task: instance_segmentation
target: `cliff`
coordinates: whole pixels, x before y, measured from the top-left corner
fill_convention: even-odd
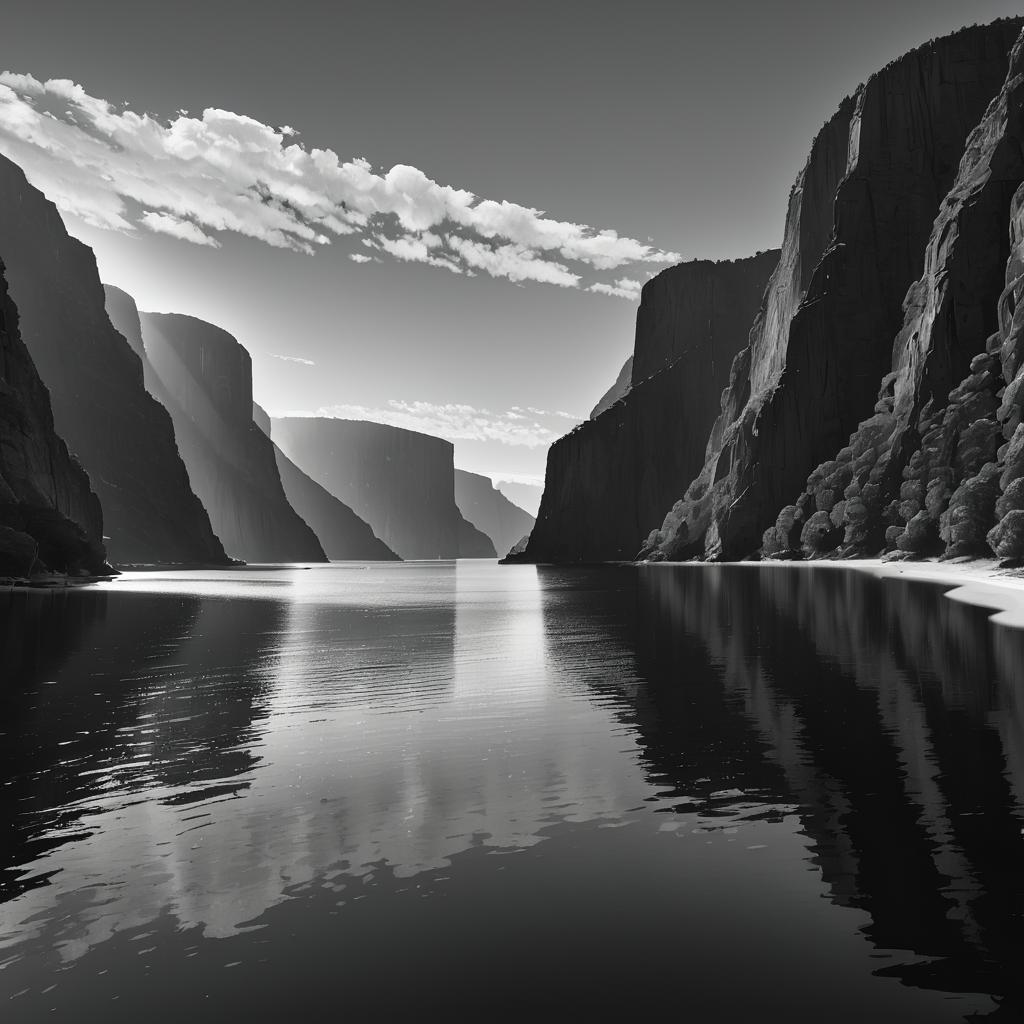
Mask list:
[[[192,487],[177,449],[169,415],[145,390],[140,359],[109,321],[92,250],[69,236],[55,206],[27,182],[20,168],[0,156],[0,257],[5,263],[10,296],[18,308],[21,337],[50,395],[54,426],[83,467],[100,502],[110,558],[115,562],[224,563],[228,560]],[[88,533],[94,530],[94,519],[82,524]]]
[[[326,561],[326,556],[315,534],[290,505],[284,493],[272,442],[253,421],[251,358],[243,346],[224,330],[195,318],[177,314],[140,313],[139,318],[144,349],[146,386],[167,408],[173,420],[177,442],[194,487],[209,512],[210,519],[227,552],[234,557],[257,562]]]
[[[372,528],[351,509],[296,466],[275,443],[274,454],[284,491],[290,504],[313,530],[319,539],[328,558],[334,560],[400,560],[398,556],[374,534]]]
[[[471,535],[466,530],[454,499],[453,445],[447,441],[417,432],[376,423],[338,419],[290,417],[272,420],[272,435],[283,453],[300,469],[355,512],[391,550],[404,559],[455,558],[470,548]]]
[[[525,550],[515,555],[515,560],[572,562],[632,559],[647,535],[703,463],[707,436],[719,411],[719,395],[727,383],[731,360],[747,341],[747,335],[779,256],[778,250],[731,262],[694,261],[667,269],[645,284],[637,314],[631,388],[621,399],[553,444],[548,453],[545,486],[537,521]]]
[[[924,273],[906,293],[903,322],[872,413],[855,428],[846,445],[811,473],[796,504],[784,508],[763,539],[766,556],[864,556],[888,550],[895,557],[992,554],[1019,558],[1024,486],[1017,431],[1020,421],[1017,299],[1021,292],[1024,183],[1024,58],[1020,39],[1012,52],[1006,82],[968,140],[956,178],[935,219],[924,255]]]
[[[0,263],[0,575],[25,577],[45,569],[78,575],[102,573],[106,568],[102,537],[102,514],[99,500],[92,491],[85,471],[70,455],[65,444],[55,431],[49,395],[21,338],[17,308],[8,294],[7,282]]]
[[[489,538],[498,554],[505,554],[533,528],[534,518],[509,500],[496,488],[488,477],[456,468],[455,473],[455,501],[462,515]]]
[[[710,433],[703,468],[648,540],[643,553],[652,558],[741,558],[757,552],[780,510],[800,492],[812,471],[835,454],[875,404],[879,380],[890,371],[893,339],[903,323],[903,296],[921,272],[922,257],[941,203],[953,185],[968,136],[1005,80],[1009,53],[1022,23],[1019,18],[966,29],[912,51],[876,74],[847,99],[818,135],[790,196],[781,258],[750,333],[749,344],[735,359],[718,419]]]

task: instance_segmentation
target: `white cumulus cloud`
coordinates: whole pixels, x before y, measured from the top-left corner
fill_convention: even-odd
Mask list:
[[[614,230],[554,219],[531,206],[479,197],[469,190],[439,183],[414,166],[398,164],[385,171],[360,158],[344,160],[332,150],[305,145],[291,126],[272,127],[246,115],[210,107],[196,117],[182,110],[165,119],[96,97],[68,79],[41,80],[6,71],[0,74],[0,151],[23,167],[29,179],[63,210],[97,227],[129,233],[143,227],[200,245],[219,246],[219,235],[235,233],[278,247],[312,254],[340,237],[354,235],[375,252],[472,276],[478,271],[515,282],[538,282],[635,299],[640,287],[634,278],[584,283],[591,274],[633,266],[641,276],[646,265],[678,262],[680,255],[619,234]],[[351,253],[357,263],[371,258]]]

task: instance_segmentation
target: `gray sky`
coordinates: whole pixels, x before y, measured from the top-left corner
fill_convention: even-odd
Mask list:
[[[816,130],[860,80],[909,48],[971,22],[1022,12],[1022,4],[992,0],[863,0],[859,3],[752,0],[657,3],[305,3],[7,1],[0,47],[0,68],[37,80],[8,78],[0,97],[0,144],[64,209],[69,228],[95,248],[104,278],[131,291],[144,309],[190,313],[221,324],[253,353],[256,398],[273,413],[322,410],[385,419],[453,438],[457,465],[493,476],[542,476],[546,444],[588,413],[631,349],[637,285],[672,257],[739,257],[780,243],[787,194]],[[41,84],[67,78],[84,89]],[[248,117],[205,116],[206,107]]]

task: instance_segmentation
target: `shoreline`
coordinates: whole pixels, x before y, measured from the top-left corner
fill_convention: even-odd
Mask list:
[[[1024,568],[1000,568],[1000,559],[994,557],[942,561],[935,559],[908,561],[884,561],[878,558],[866,559],[774,560],[727,562],[643,562],[634,564],[653,567],[664,566],[673,567],[719,565],[763,567],[767,565],[791,568],[795,570],[814,568],[853,569],[873,576],[878,579],[902,579],[951,587],[944,595],[949,599],[991,610],[989,620],[995,624],[1024,630]]]

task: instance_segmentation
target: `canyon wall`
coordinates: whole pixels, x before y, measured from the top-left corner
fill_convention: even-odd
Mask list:
[[[1024,271],[1024,59],[1020,40],[1014,48],[1004,86],[968,140],[955,182],[941,205],[924,252],[924,273],[906,293],[903,321],[871,415],[862,420],[843,447],[812,471],[794,505],[785,506],[764,536],[763,552],[770,557],[856,557],[890,551],[891,557],[991,555],[1020,558],[1024,533],[1023,431],[1018,434],[1021,417],[1019,340],[1022,320],[1017,311]]]
[[[539,562],[623,560],[635,557],[648,533],[703,464],[707,436],[719,411],[719,395],[728,382],[731,360],[747,342],[748,332],[780,255],[777,250],[729,262],[692,261],[665,270],[644,285],[637,315],[631,384],[624,396],[553,444],[548,454],[545,486],[537,521],[525,550],[514,555],[515,560]]]
[[[471,524],[490,538],[497,554],[503,555],[532,530],[534,518],[513,503],[495,488],[490,478],[463,470],[455,469],[455,499],[460,512]]]
[[[328,558],[334,560],[400,560],[398,556],[375,535],[371,527],[350,508],[301,470],[274,443],[274,454],[284,490],[289,502],[296,511],[315,532]]]
[[[84,468],[102,507],[103,528],[111,561],[125,563],[225,563],[227,559],[177,452],[170,416],[145,390],[140,357],[109,322],[92,250],[69,236],[55,206],[27,182],[19,167],[0,156],[0,258],[5,264],[10,296],[18,308],[21,337],[50,395],[54,427]],[[95,528],[92,519],[81,524],[88,533]]]
[[[26,577],[43,570],[65,572],[75,575],[102,573],[106,568],[102,536],[102,511],[82,466],[70,456],[64,441],[55,433],[49,395],[21,338],[17,308],[10,297],[3,267],[0,263],[0,575]]]
[[[281,451],[302,471],[353,510],[391,550],[404,559],[428,559],[484,556],[476,552],[494,552],[489,540],[464,522],[455,503],[453,449],[451,442],[417,432],[370,422],[325,418],[286,417],[272,419],[272,434]]]
[[[923,257],[939,208],[954,183],[967,138],[1003,85],[1021,19],[969,28],[916,49],[874,75],[842,104],[818,135],[790,196],[781,258],[752,329],[748,345],[735,359],[719,417],[710,433],[703,468],[647,540],[643,554],[652,558],[742,558],[756,553],[782,509],[800,493],[812,471],[840,451],[857,425],[872,414],[881,378],[890,372],[894,339],[904,320],[903,299],[922,270]]]
[[[141,313],[139,317],[145,354],[146,381],[150,391],[166,406],[173,420],[177,442],[194,487],[209,512],[210,519],[227,552],[234,557],[259,562],[326,561],[326,555],[314,532],[290,505],[284,491],[272,442],[253,420],[251,356],[228,332],[196,318],[177,314]]]

